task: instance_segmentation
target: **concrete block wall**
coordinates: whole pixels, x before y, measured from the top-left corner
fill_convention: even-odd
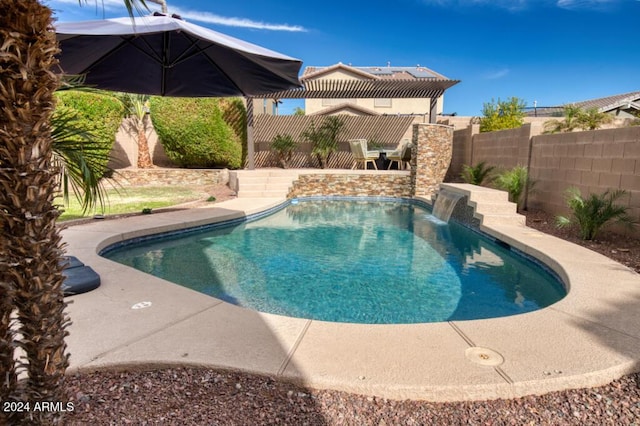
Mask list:
[[[527,207],[544,210],[552,214],[569,214],[565,199],[567,187],[577,187],[585,195],[592,193],[602,193],[609,189],[623,189],[628,193],[619,203],[628,206],[630,215],[640,224],[640,126],[543,135],[539,123],[532,123],[517,129],[477,134],[469,128],[455,131],[452,162],[446,180],[453,183],[458,180],[455,172],[465,164],[475,165],[482,161],[499,168],[506,169],[519,165],[529,166],[530,177],[536,182],[534,189],[527,197]],[[627,232],[629,230],[617,227],[617,232]],[[640,230],[637,225],[634,232],[640,235]]]
[[[534,191],[529,196],[529,206],[543,209],[555,214],[568,212],[565,201],[565,192],[568,187],[576,187],[584,193],[601,193],[609,189],[623,189],[629,193],[619,202],[630,207],[630,213],[636,220],[640,220],[640,126],[610,129],[537,136],[533,138],[530,174],[537,183]]]
[[[462,173],[464,165],[472,165],[472,147],[473,137],[479,133],[479,125],[471,125],[463,129],[454,130],[453,135],[452,155],[451,164],[445,176],[445,181],[450,182],[461,182],[460,174]]]
[[[472,153],[471,155],[473,164],[477,164],[484,161],[501,169],[510,169],[518,165],[527,166],[529,158],[530,142],[532,136],[540,133],[540,127],[531,123],[523,125],[519,128],[492,132],[480,133],[473,135],[472,146]]]

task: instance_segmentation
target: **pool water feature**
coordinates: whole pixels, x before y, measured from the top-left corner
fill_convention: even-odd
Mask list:
[[[283,209],[260,219],[135,243],[129,243],[107,249],[103,255],[113,260],[195,290],[250,309],[282,315],[328,321],[377,324],[419,323],[488,318],[520,314],[545,307],[561,299],[566,293],[561,283],[543,267],[499,244],[455,222],[447,224],[435,218],[426,206],[406,201],[295,200]]]
[[[464,196],[461,194],[455,193],[444,190],[440,190],[437,195],[435,202],[433,206],[433,215],[437,218],[444,221],[444,222],[448,222],[455,207],[457,203]]]

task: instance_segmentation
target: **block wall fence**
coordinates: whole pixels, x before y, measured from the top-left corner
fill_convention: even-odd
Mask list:
[[[609,189],[623,189],[628,193],[618,202],[628,207],[632,217],[640,224],[640,126],[555,134],[543,134],[540,124],[526,124],[520,128],[480,134],[478,126],[471,126],[454,132],[452,162],[447,175],[448,181],[458,181],[463,164],[475,165],[483,161],[499,169],[507,169],[520,165],[528,167],[530,176],[535,182],[534,190],[527,194],[527,207],[546,211],[553,214],[565,214],[569,212],[565,202],[565,190],[570,187],[577,187],[585,195],[591,193],[601,193]],[[640,227],[635,225],[635,232],[640,235]]]

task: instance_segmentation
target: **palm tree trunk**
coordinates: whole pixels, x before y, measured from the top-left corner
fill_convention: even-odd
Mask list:
[[[6,305],[0,313],[2,338],[19,339],[12,342],[24,351],[24,357],[17,366],[17,370],[26,372],[26,379],[13,389],[3,381],[3,392],[14,393],[13,398],[23,401],[66,401],[62,382],[68,361],[64,339],[69,322],[64,312],[65,306],[61,286],[64,279],[59,261],[62,251],[61,238],[55,224],[59,211],[53,205],[56,171],[52,169],[51,154],[50,118],[54,108],[53,93],[58,85],[58,78],[51,70],[56,63],[55,55],[58,51],[55,34],[51,29],[51,11],[36,0],[1,0],[0,5],[0,167],[0,223],[3,231],[0,258],[0,280],[1,286],[15,309],[19,335],[6,335],[5,324],[7,318]],[[53,423],[59,419],[59,413],[40,412],[32,419],[19,417],[10,419],[10,423],[26,422]],[[2,346],[3,352],[0,358],[5,363],[14,357],[10,342],[5,341]]]
[[[146,117],[139,120],[137,127],[137,141],[138,149],[137,168],[149,168],[153,167],[153,165],[150,154],[146,132],[146,122],[145,124]]]

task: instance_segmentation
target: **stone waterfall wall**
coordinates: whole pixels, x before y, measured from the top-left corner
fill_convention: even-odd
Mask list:
[[[411,192],[414,197],[423,197],[428,199],[439,190],[439,184],[443,182],[452,158],[453,135],[454,127],[436,124],[424,123],[413,125],[413,143],[411,163]]]

